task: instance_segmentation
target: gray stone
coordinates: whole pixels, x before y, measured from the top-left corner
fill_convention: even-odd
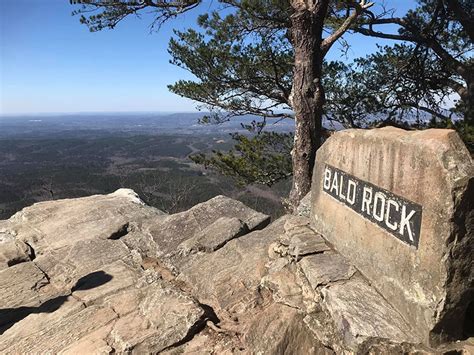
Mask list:
[[[348,264],[346,260],[339,254],[332,252],[325,253],[307,256],[300,261],[299,265],[314,290],[320,285],[324,285],[332,282],[349,279],[355,274],[356,270],[352,265]]]
[[[0,309],[13,308],[20,306],[36,306],[41,303],[42,297],[38,290],[49,283],[49,282],[44,273],[32,262],[24,262],[0,271]]]
[[[221,217],[234,218],[238,219],[247,225],[249,231],[263,228],[269,223],[270,217],[249,208],[240,202],[224,196],[217,196],[203,203],[198,204],[187,211],[171,215],[164,218],[160,218],[153,222],[150,228],[150,232],[154,240],[159,247],[161,255],[172,255],[177,254],[179,245],[189,239],[201,236],[204,230],[213,224]],[[221,229],[220,233],[225,232]],[[218,223],[215,227],[219,226]]]
[[[301,257],[312,254],[319,253],[330,250],[330,247],[326,243],[324,239],[320,235],[313,232],[307,232],[307,233],[295,235],[290,240],[288,248],[288,253],[298,259]]]
[[[232,239],[239,237],[249,232],[249,230],[246,224],[238,218],[228,217],[222,217],[218,219],[195,236],[185,241],[178,246],[178,251],[181,253],[188,254],[193,251],[198,251],[211,252],[220,248]]]
[[[32,255],[30,247],[25,243],[16,239],[14,236],[8,233],[4,233],[0,231],[0,270],[19,263],[29,261],[31,260]]]
[[[311,222],[309,218],[302,216],[289,216],[286,221],[284,226],[284,230],[286,234],[289,234],[298,230],[302,230],[307,231],[307,230],[310,226]]]
[[[311,191],[302,199],[297,207],[296,212],[297,215],[309,218],[311,215]]]
[[[112,322],[118,318],[117,314],[110,308],[93,305],[78,312],[74,312],[68,316],[51,319],[47,314],[33,314],[4,333],[0,342],[0,352],[3,354],[14,354],[30,352],[39,353],[56,353],[93,332],[108,326]],[[18,336],[18,332],[24,336]],[[23,327],[23,332],[20,328]]]
[[[416,337],[414,337],[413,330],[393,307],[386,302],[386,300],[365,282],[359,279],[356,279],[341,283],[334,284],[322,289],[323,299],[323,304],[334,321],[338,331],[342,334],[345,343],[348,348],[356,351],[359,345],[371,338],[377,338],[390,339],[399,343],[406,342],[416,342]]]
[[[10,242],[34,241],[38,256],[31,261],[24,261],[0,270],[0,354],[32,353],[161,353],[168,354],[299,353],[303,354],[374,353],[393,350],[418,351],[421,347],[400,342],[411,341],[413,330],[391,306],[335,251],[328,252],[320,235],[311,229],[307,218],[287,215],[261,230],[248,231],[245,227],[259,228],[266,224],[268,218],[228,198],[214,199],[184,213],[168,216],[142,205],[138,198],[128,190],[110,195],[51,202],[33,206],[8,221],[0,221],[0,229]],[[181,245],[188,243],[198,251],[187,255],[173,255],[165,240]],[[64,209],[70,229],[61,219],[57,206]],[[100,216],[91,216],[87,211],[88,207]],[[17,218],[28,215],[25,225]],[[183,229],[173,228],[174,221]],[[281,253],[273,252],[275,248],[281,248]]]
[[[190,237],[197,246],[216,254],[235,239],[249,232],[249,228],[258,229],[268,223],[268,216],[258,213],[231,199],[219,197],[197,206],[187,213],[170,216],[144,205],[131,190],[120,190],[110,195],[40,203],[24,209],[9,220],[0,222],[3,268],[0,273],[0,352],[6,354],[27,352],[46,353],[149,352],[171,351],[203,328],[210,318],[216,321],[212,309],[199,303],[193,296],[201,297],[199,287],[193,287],[197,293],[190,292],[190,286],[174,278],[178,271],[167,258],[159,259],[158,255],[163,255],[163,239],[156,243],[150,231],[159,226],[168,231],[175,230],[173,225],[196,227],[193,231],[183,228],[184,239]],[[226,254],[244,260],[248,249],[254,253],[246,268],[237,273],[235,280],[240,280],[244,286],[235,297],[237,307],[253,309],[255,305],[251,300],[261,299],[257,291],[264,268],[267,243],[278,235],[271,229],[268,235],[256,235],[236,249],[231,248],[214,260],[223,264],[227,262]],[[218,299],[224,301],[226,294],[223,288],[227,274],[213,277],[217,281]],[[25,241],[32,244],[37,255],[33,262],[27,253]],[[176,266],[185,266],[191,261],[196,263],[196,272],[200,262],[195,258],[181,260]],[[209,277],[201,272],[196,273],[197,278]],[[209,265],[209,271],[218,272],[214,265]],[[231,335],[232,342],[238,342],[237,336]],[[240,269],[240,262],[233,266]],[[207,299],[204,291],[202,299]]]
[[[243,237],[231,240],[224,247],[210,254],[195,254],[194,257],[181,266],[178,280],[190,286],[192,294],[199,298],[201,302],[212,306],[216,311],[220,309],[236,314],[244,312],[259,296],[257,291],[260,285],[261,278],[266,274],[266,264],[268,260],[267,252],[269,244],[275,240],[283,227],[286,217],[282,217],[263,230],[251,232]]]
[[[20,211],[10,218],[9,223],[1,229],[14,235],[20,240],[28,243],[34,250],[37,256],[45,254],[49,251],[59,249],[70,246],[74,240],[95,239],[106,239],[112,236],[117,236],[117,232],[124,231],[124,227],[131,221],[137,222],[154,217],[164,217],[164,213],[154,208],[146,206],[131,189],[120,189],[115,192],[107,195],[97,195],[75,199],[69,199],[50,201],[37,203]]]
[[[290,242],[294,236],[304,234],[313,234],[313,230],[310,227],[310,220],[306,217],[299,216],[295,216],[291,215],[287,219],[284,226],[284,233],[281,234],[278,240],[282,245],[289,246]]]
[[[78,279],[107,265],[119,260],[129,260],[131,263],[131,256],[130,252],[124,244],[119,241],[104,239],[87,239],[83,240],[77,240],[67,249],[67,253],[59,252],[50,252],[34,260],[41,268],[50,277],[50,281],[56,288],[69,290]]]
[[[304,299],[304,295],[297,276],[296,267],[294,264],[286,264],[278,270],[269,270],[269,274],[265,276],[261,279],[261,285],[271,290],[273,298],[276,302],[284,304],[294,308],[305,309]],[[284,261],[284,257],[277,260]]]
[[[118,352],[126,352],[132,350],[138,353],[160,352],[184,339],[193,327],[199,326],[199,322],[204,322],[204,310],[191,298],[180,291],[163,282],[155,282],[141,292],[136,310],[120,318],[113,326],[107,342]]]
[[[124,262],[119,260],[115,262],[100,268],[100,272],[107,276],[110,280],[94,287],[82,289],[74,290],[73,289],[72,296],[81,301],[87,306],[97,302],[109,295],[115,294],[124,289],[129,288],[136,284],[141,274],[139,270],[135,270],[126,265]]]
[[[196,205],[190,209],[195,217],[199,222],[202,227],[210,225],[220,217],[232,217],[237,218],[244,222],[248,227],[250,231],[264,228],[270,221],[270,217],[262,213],[256,211],[248,207],[241,202],[225,196],[219,195],[203,203]]]
[[[324,346],[317,340],[304,324],[302,315],[295,309],[276,304],[269,307],[264,310],[258,319],[253,322],[244,336],[245,341],[250,347],[250,352],[256,354],[316,354],[327,355],[335,353]]]
[[[127,234],[119,240],[126,245],[129,250],[134,250],[139,253],[143,257],[157,257],[160,252],[158,247],[150,233],[148,233],[143,230],[144,226],[138,226],[133,223],[130,223]]]
[[[468,305],[474,301],[474,233],[472,227],[474,223],[474,168],[470,154],[455,131],[434,129],[419,131],[406,131],[391,127],[371,130],[347,130],[338,132],[331,136],[317,152],[312,188],[312,226],[367,277],[373,285],[413,325],[420,341],[427,345],[462,337],[464,319]],[[337,169],[349,175],[335,175],[331,170]],[[418,244],[417,235],[417,225],[421,226]],[[373,206],[379,206],[379,211],[375,214]],[[354,183],[349,190],[349,180]],[[403,206],[411,206],[403,212]]]

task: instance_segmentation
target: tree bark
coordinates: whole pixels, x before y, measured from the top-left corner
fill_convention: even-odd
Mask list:
[[[463,100],[465,104],[465,113],[464,120],[468,126],[474,126],[474,75],[470,69],[469,78],[466,82],[467,92],[466,96]]]
[[[322,119],[325,96],[321,81],[323,60],[325,54],[321,46],[322,42],[323,27],[328,8],[328,0],[311,1],[297,0],[292,0],[291,4],[294,12],[291,16],[291,28],[290,33],[295,57],[291,101],[293,110],[295,114],[295,125],[294,146],[292,151],[293,171],[293,183],[289,198],[290,207],[295,209],[302,198],[310,191],[316,151],[322,143]]]

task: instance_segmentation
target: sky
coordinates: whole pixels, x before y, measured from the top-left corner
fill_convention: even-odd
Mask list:
[[[182,30],[196,25],[197,15],[215,8],[217,1],[206,0],[196,9],[179,17],[164,25],[158,33],[149,33],[150,18],[127,18],[114,29],[91,33],[86,26],[79,23],[79,17],[70,15],[75,8],[69,4],[69,0],[0,0],[0,114],[74,113],[85,112],[184,112],[195,111],[196,103],[169,92],[166,86],[182,79],[193,79],[192,74],[169,63],[170,57],[167,51],[168,42],[172,34],[173,28]],[[348,54],[350,58],[361,56],[374,51],[376,47],[375,41],[361,36],[350,36],[351,49]],[[416,2],[410,0],[385,0],[387,5],[402,14]],[[345,59],[337,48],[332,48],[328,59]]]

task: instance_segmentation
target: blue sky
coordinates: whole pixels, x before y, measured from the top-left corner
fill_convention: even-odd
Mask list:
[[[182,29],[195,26],[197,15],[207,10],[217,2],[205,1],[200,7],[168,23],[157,33],[150,34],[148,19],[129,18],[118,25],[116,29],[90,33],[86,26],[80,24],[78,17],[71,16],[72,7],[67,0],[0,0],[0,114],[77,112],[194,111],[196,104],[169,92],[166,86],[180,79],[192,79],[191,74],[170,64],[167,46],[173,28]],[[352,35],[349,39],[352,45],[350,57],[364,55],[375,49],[375,41]],[[386,4],[402,13],[415,4],[413,0],[387,0]],[[334,47],[330,53],[330,59],[337,59],[342,54]]]

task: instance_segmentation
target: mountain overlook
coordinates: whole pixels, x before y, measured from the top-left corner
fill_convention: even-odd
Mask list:
[[[204,353],[261,354],[396,354],[469,354],[474,348],[471,289],[472,279],[472,163],[470,156],[455,133],[447,130],[416,132],[387,128],[373,131],[352,130],[333,135],[322,148],[315,173],[314,191],[303,199],[295,214],[287,214],[271,222],[270,217],[226,196],[217,196],[180,213],[168,214],[147,205],[131,189],[120,189],[110,194],[37,203],[0,222],[0,353],[153,353],[176,354]],[[444,180],[441,190],[429,200],[417,199],[421,209],[408,200],[383,189],[384,173],[376,178],[380,187],[363,181],[364,170],[354,164],[353,170],[360,178],[327,165],[347,169],[337,156],[325,156],[335,145],[342,152],[345,146],[358,158],[376,148],[373,139],[384,139],[395,160],[380,160],[375,164],[402,164],[410,164],[425,172],[426,178],[436,179],[442,175]],[[425,165],[412,151],[421,144],[438,152],[437,166]],[[395,223],[394,216],[401,217],[399,235],[380,228],[376,223],[380,212],[386,213],[385,224],[390,227]],[[357,201],[372,205],[373,220],[361,218],[357,209],[348,209]],[[402,237],[420,232],[415,243],[410,244]],[[390,179],[394,187],[404,183],[394,174]],[[401,258],[415,258],[416,262],[398,263]],[[377,191],[368,201],[366,191]],[[438,174],[429,174],[429,169],[437,169]],[[388,209],[379,208],[387,200]]]

